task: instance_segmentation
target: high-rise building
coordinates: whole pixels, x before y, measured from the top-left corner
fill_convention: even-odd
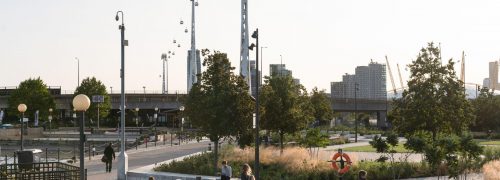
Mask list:
[[[385,65],[374,62],[370,62],[369,66],[360,66],[356,67],[354,75],[347,74],[343,75],[341,82],[331,82],[331,93],[333,98],[355,98],[355,96],[360,99],[387,99],[386,88],[386,74]],[[358,85],[358,90],[355,95],[355,90],[356,82]]]
[[[273,76],[287,76],[289,75],[293,77],[292,71],[287,69],[285,65],[286,64],[270,64],[270,75]],[[300,84],[300,79],[297,78],[293,78],[293,82],[297,84]]]
[[[260,78],[257,78],[256,75],[256,64],[255,60],[251,60],[250,62],[250,66],[251,82],[251,95],[254,97],[256,97],[256,91],[257,89],[255,85],[256,85],[256,81],[259,80],[259,83],[260,83]],[[261,85],[263,84],[259,84],[259,86],[263,86]],[[260,74],[261,74],[260,70],[259,73]]]
[[[372,62],[369,64],[370,78],[370,95],[369,95],[371,99],[385,99],[387,98],[386,79],[386,65]]]
[[[489,86],[487,86],[491,89],[499,89],[498,78],[498,65],[499,65],[497,61],[493,61],[495,62],[489,62]]]
[[[488,78],[484,78],[483,83],[483,87],[488,88],[490,88],[490,79]]]
[[[272,76],[276,75],[279,76],[283,76],[292,75],[292,71],[287,69],[286,70],[286,65],[284,64],[270,64],[270,75]]]

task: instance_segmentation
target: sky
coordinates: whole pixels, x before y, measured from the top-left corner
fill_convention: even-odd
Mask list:
[[[286,65],[308,90],[316,87],[330,91],[330,82],[341,80],[343,73],[354,73],[355,66],[366,65],[372,60],[383,64],[387,55],[398,88],[399,84],[396,64],[400,64],[403,81],[409,80],[409,73],[404,69],[418,54],[419,50],[430,42],[441,43],[443,59],[461,60],[462,50],[466,55],[466,82],[482,84],[482,80],[488,76],[488,62],[500,60],[500,1],[490,0],[475,1],[455,0],[343,0],[248,0],[250,33],[259,27],[260,45],[268,48],[263,49],[264,76],[269,74],[269,64],[279,64],[281,60]],[[144,86],[147,91],[162,91],[162,67],[161,54],[170,50],[176,53],[168,62],[169,91],[186,92],[187,51],[190,47],[190,33],[184,33],[184,29],[189,29],[191,6],[189,0],[154,0],[146,1],[120,0],[43,0],[1,0],[0,5],[0,87],[17,85],[28,78],[40,77],[48,86],[61,86],[63,90],[74,91],[78,82],[77,56],[80,66],[80,79],[94,76],[116,92],[120,89],[120,32],[115,18],[116,10],[124,11],[125,37],[130,42],[125,51],[126,90],[142,92]],[[199,0],[199,5],[196,9],[196,45],[198,49],[217,50],[226,53],[239,74],[241,0]],[[174,39],[182,44],[180,49],[173,44]],[[387,90],[392,90],[388,75]],[[250,58],[255,60],[255,54],[251,50]],[[456,71],[459,76],[460,70],[457,62]],[[185,23],[180,26],[180,19]]]

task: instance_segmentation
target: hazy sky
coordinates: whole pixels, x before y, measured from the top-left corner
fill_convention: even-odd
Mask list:
[[[444,59],[460,60],[462,51],[466,52],[466,82],[481,83],[488,74],[488,62],[500,59],[500,1],[428,0],[344,0],[249,0],[249,25],[252,30],[258,27],[260,32],[260,45],[269,47],[263,51],[264,75],[268,74],[268,63],[280,63],[280,55],[284,56],[282,61],[308,89],[316,86],[329,92],[330,81],[339,81],[344,73],[353,73],[356,66],[368,64],[371,59],[385,64],[384,56],[388,55],[395,78],[398,83],[396,63],[400,64],[404,80],[408,79],[408,73],[403,68],[417,56],[419,49],[431,41],[441,43]],[[77,56],[80,60],[80,78],[94,76],[118,92],[120,84],[120,40],[119,23],[114,20],[115,12],[122,9],[125,15],[126,37],[130,42],[126,50],[126,89],[141,91],[143,86],[148,90],[161,90],[161,77],[162,70],[161,53],[174,49],[176,54],[169,62],[169,90],[186,91],[186,61],[190,35],[183,32],[190,22],[190,0],[121,1],[115,0],[81,0],[77,1],[57,0],[2,0],[0,6],[0,86],[17,86],[21,81],[31,77],[41,77],[49,86],[62,86],[62,90],[73,90],[77,85]],[[197,25],[197,48],[226,51],[234,67],[239,68],[240,0],[199,0],[196,17]],[[173,38],[181,42],[181,48],[173,47]],[[388,90],[392,89],[388,78]],[[251,60],[256,56],[251,51]],[[184,25],[178,24],[182,18]],[[457,65],[457,74],[461,73]]]

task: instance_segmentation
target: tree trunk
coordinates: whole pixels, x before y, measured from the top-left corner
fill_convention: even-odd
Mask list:
[[[218,139],[214,141],[214,175],[217,176],[218,170],[218,155],[219,139]]]
[[[283,147],[284,149],[283,144],[283,139],[284,133],[282,132],[278,133],[280,134],[280,155],[284,154],[283,153]]]

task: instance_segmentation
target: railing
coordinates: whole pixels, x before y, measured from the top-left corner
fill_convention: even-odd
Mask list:
[[[68,180],[78,180],[80,177],[79,167],[63,163],[57,162],[46,162],[42,163],[20,164],[7,164],[0,166],[1,172],[0,176],[0,180],[7,179],[12,180],[10,179],[15,179],[15,180],[19,179],[24,180],[24,179],[35,180],[43,179],[44,180],[48,179],[51,180],[57,180],[61,179]],[[19,168],[22,166],[26,167],[28,165],[29,168]]]

